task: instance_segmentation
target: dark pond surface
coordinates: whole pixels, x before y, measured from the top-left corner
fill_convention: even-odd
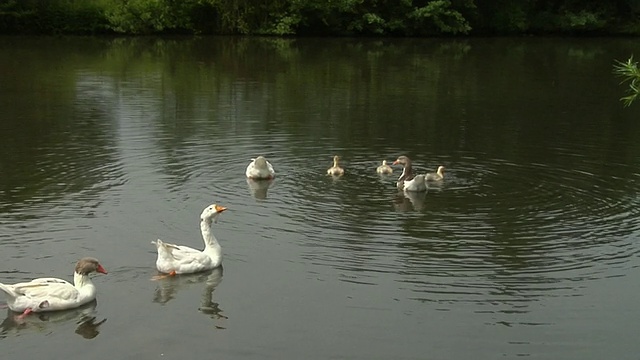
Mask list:
[[[30,316],[19,322],[8,309],[0,327],[1,352],[9,358],[94,359],[488,359],[524,357],[539,359],[635,359],[640,351],[639,271],[640,107],[623,108],[619,100],[625,89],[612,74],[613,59],[624,60],[638,50],[636,39],[388,39],[129,38],[125,39],[0,37],[0,282],[11,283],[47,275],[71,279],[74,261],[86,255],[98,257],[110,273],[93,277],[99,292],[97,302],[73,311]],[[198,223],[201,210],[213,202],[229,207],[213,229],[225,253],[224,270],[155,282],[155,239],[202,247]],[[400,169],[388,178],[374,173],[381,160],[392,160],[403,154],[410,156],[421,173],[445,165],[446,181],[420,196],[406,196],[393,186]],[[268,188],[253,188],[243,176],[249,159],[261,154],[269,157],[279,175]],[[338,180],[324,175],[334,154],[341,155],[347,174]]]

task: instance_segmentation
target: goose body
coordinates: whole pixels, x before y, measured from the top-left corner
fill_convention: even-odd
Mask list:
[[[213,269],[220,266],[222,262],[222,249],[212,232],[212,224],[217,221],[218,216],[227,209],[214,203],[203,210],[200,224],[203,240],[205,245],[204,250],[199,250],[186,246],[167,243],[159,239],[151,243],[156,245],[158,254],[156,264],[157,271],[172,275],[194,273]]]
[[[269,161],[263,156],[259,156],[253,160],[247,167],[245,173],[247,178],[258,180],[273,179],[275,176],[275,172],[273,167]]]
[[[39,278],[26,282],[14,284],[0,284],[0,289],[7,295],[7,304],[12,311],[21,312],[25,315],[31,312],[42,312],[72,309],[91,302],[96,298],[97,290],[89,276],[91,272],[107,273],[103,266],[94,258],[87,257],[79,260],[76,265],[74,275],[74,283],[72,284],[65,280],[56,278]]]
[[[404,185],[403,190],[405,191],[418,192],[422,192],[427,191],[427,188],[425,179],[425,175],[416,175],[412,180],[404,181]]]
[[[340,156],[336,155],[333,158],[333,166],[328,169],[327,172],[328,175],[336,176],[340,176],[344,175],[344,170],[343,168],[339,166],[339,157]]]
[[[414,175],[413,173],[411,160],[406,156],[399,156],[395,162],[394,160],[393,166],[399,164],[403,165],[403,171],[396,183],[398,188],[402,190],[418,192],[427,191],[427,188],[425,179],[425,175]]]
[[[393,169],[392,167],[388,165],[386,160],[383,160],[381,165],[377,167],[376,172],[379,174],[384,174],[386,175],[391,174],[393,173]]]
[[[426,174],[426,180],[429,181],[439,181],[443,180],[444,176],[444,172],[445,170],[444,166],[439,166],[437,169],[436,173],[430,173]]]

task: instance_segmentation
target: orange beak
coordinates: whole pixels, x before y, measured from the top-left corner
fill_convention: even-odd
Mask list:
[[[227,208],[223,206],[217,205],[216,204],[215,209],[218,212],[222,212],[226,210],[227,210]]]
[[[397,165],[399,162],[400,161],[396,160],[391,164],[393,165]]]

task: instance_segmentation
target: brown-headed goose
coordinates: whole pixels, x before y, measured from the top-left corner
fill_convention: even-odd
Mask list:
[[[406,156],[399,156],[396,161],[392,162],[394,166],[400,164],[404,166],[403,171],[397,181],[397,188],[407,191],[414,191],[419,192],[427,190],[425,179],[425,175],[414,175],[413,173],[411,160]]]
[[[96,258],[86,257],[79,260],[75,267],[73,285],[65,280],[57,278],[37,278],[30,281],[11,285],[0,283],[0,289],[7,294],[7,304],[12,311],[22,312],[22,317],[32,312],[43,312],[72,309],[93,301],[96,297],[97,289],[88,275],[94,272],[106,274],[108,273]]]

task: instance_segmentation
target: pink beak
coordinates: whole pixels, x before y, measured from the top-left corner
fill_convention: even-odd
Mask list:
[[[106,270],[102,265],[98,264],[97,270],[96,271],[100,273],[107,274],[108,274]]]

